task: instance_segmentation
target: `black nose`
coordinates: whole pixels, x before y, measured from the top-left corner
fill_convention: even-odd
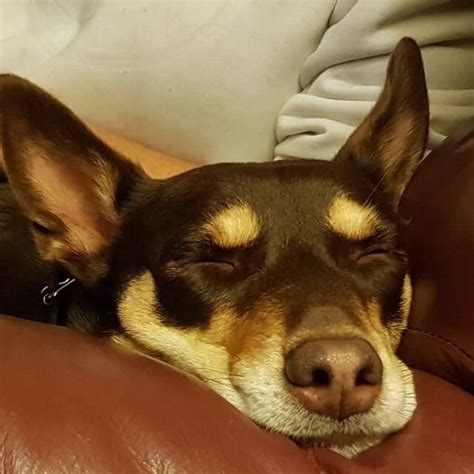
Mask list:
[[[336,419],[341,420],[357,413],[365,412],[373,406],[381,388],[383,369],[382,362],[372,346],[367,342],[361,339],[315,339],[304,342],[290,351],[286,357],[285,370],[292,394],[310,411]]]

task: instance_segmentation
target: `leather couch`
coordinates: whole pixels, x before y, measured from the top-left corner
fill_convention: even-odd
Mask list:
[[[413,419],[404,430],[390,437],[380,445],[349,461],[323,448],[300,449],[286,438],[262,431],[204,385],[166,365],[126,351],[105,341],[65,329],[7,317],[0,317],[0,473],[79,473],[300,474],[474,474],[474,132],[446,142],[422,162],[403,199],[401,210],[409,222],[406,241],[411,263],[414,295],[409,325],[400,347],[400,354],[415,370],[419,406]]]

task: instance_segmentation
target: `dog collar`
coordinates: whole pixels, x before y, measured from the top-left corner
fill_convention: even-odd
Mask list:
[[[68,277],[63,279],[62,279],[54,286],[47,285],[43,287],[40,293],[42,298],[43,305],[47,307],[51,308],[50,322],[59,325],[65,325],[66,323],[67,317],[65,309],[58,297],[62,291],[76,282],[76,278]]]
[[[66,288],[77,281],[73,278],[66,278],[65,280],[58,282],[56,289],[54,289],[47,285],[41,290],[42,300],[44,305],[48,306],[52,305],[54,301],[60,293],[62,291]]]

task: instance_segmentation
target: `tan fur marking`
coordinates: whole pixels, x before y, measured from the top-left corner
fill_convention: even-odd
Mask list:
[[[155,356],[160,356],[177,367],[197,376],[234,404],[241,406],[229,377],[229,354],[226,348],[226,339],[232,332],[230,327],[235,318],[232,317],[230,310],[221,309],[217,315],[211,319],[211,325],[205,329],[198,329],[194,328],[184,329],[169,326],[164,323],[157,297],[157,289],[150,271],[146,271],[131,281],[121,296],[118,307],[118,315],[126,335],[134,344],[138,344],[140,350]]]
[[[371,329],[380,334],[384,334],[387,330],[382,321],[382,311],[380,303],[376,300],[373,300],[368,304],[367,309],[363,310],[360,316],[360,318],[365,325],[365,326]]]
[[[380,304],[375,300],[370,302],[366,310],[362,310],[360,319],[370,331],[368,332],[374,331],[380,335],[388,336],[388,340],[389,346],[395,349],[397,348],[401,338],[402,333],[406,329],[408,316],[410,308],[412,293],[412,288],[409,275],[408,274],[404,277],[400,309],[395,321],[386,326],[382,323],[381,310]]]
[[[0,142],[0,175],[6,175],[6,170],[4,160],[3,152],[2,147]]]
[[[211,350],[213,354],[218,348],[226,351],[228,355],[239,356],[244,352],[248,353],[259,349],[255,341],[260,338],[267,338],[268,334],[282,333],[283,328],[282,308],[266,300],[256,305],[255,314],[237,317],[231,309],[224,306],[216,309],[210,319],[210,323],[205,329],[191,328],[182,329],[168,326],[164,323],[157,297],[157,289],[150,271],[146,271],[130,282],[121,297],[118,308],[119,316],[126,333],[147,350],[164,354],[177,353],[187,354],[183,344],[194,347],[200,356]],[[169,340],[175,339],[180,346],[170,345],[163,341],[162,334]],[[210,349],[211,344],[215,349]],[[212,360],[213,355],[207,360]]]
[[[401,300],[399,316],[401,319],[395,324],[391,324],[388,328],[392,344],[394,348],[398,347],[402,335],[407,326],[409,313],[411,305],[412,295],[412,289],[411,280],[408,274],[406,274],[403,282],[403,286]]]
[[[333,201],[328,212],[328,224],[333,231],[349,239],[361,240],[370,236],[376,231],[380,224],[380,219],[375,209],[368,205],[363,206],[350,198],[343,194],[339,194]]]
[[[408,318],[409,313],[411,304],[412,296],[412,286],[410,277],[407,273],[404,278],[403,285],[401,303],[401,313],[405,320]]]
[[[284,311],[281,304],[267,297],[264,297],[255,303],[254,308],[248,313],[238,319],[234,325],[232,334],[229,335],[228,344],[228,349],[235,360],[247,359],[249,360],[256,359],[262,352],[268,355],[269,352],[282,354],[283,348],[282,342],[284,334]],[[271,344],[269,335],[273,335]]]
[[[247,204],[239,203],[226,208],[213,217],[204,227],[204,231],[209,234],[213,241],[222,248],[242,247],[248,245],[257,239],[260,231],[260,225],[257,217],[255,213]]]

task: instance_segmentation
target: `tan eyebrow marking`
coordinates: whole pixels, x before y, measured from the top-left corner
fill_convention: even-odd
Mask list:
[[[260,224],[257,216],[247,203],[239,203],[230,206],[219,212],[214,216],[204,226],[204,230],[211,238],[215,244],[223,248],[242,247],[248,245],[253,242],[258,238],[260,231]]]
[[[328,211],[327,221],[331,229],[338,234],[350,239],[361,240],[371,236],[381,227],[381,219],[374,207],[367,205],[362,205],[344,194],[340,194],[333,200]]]

